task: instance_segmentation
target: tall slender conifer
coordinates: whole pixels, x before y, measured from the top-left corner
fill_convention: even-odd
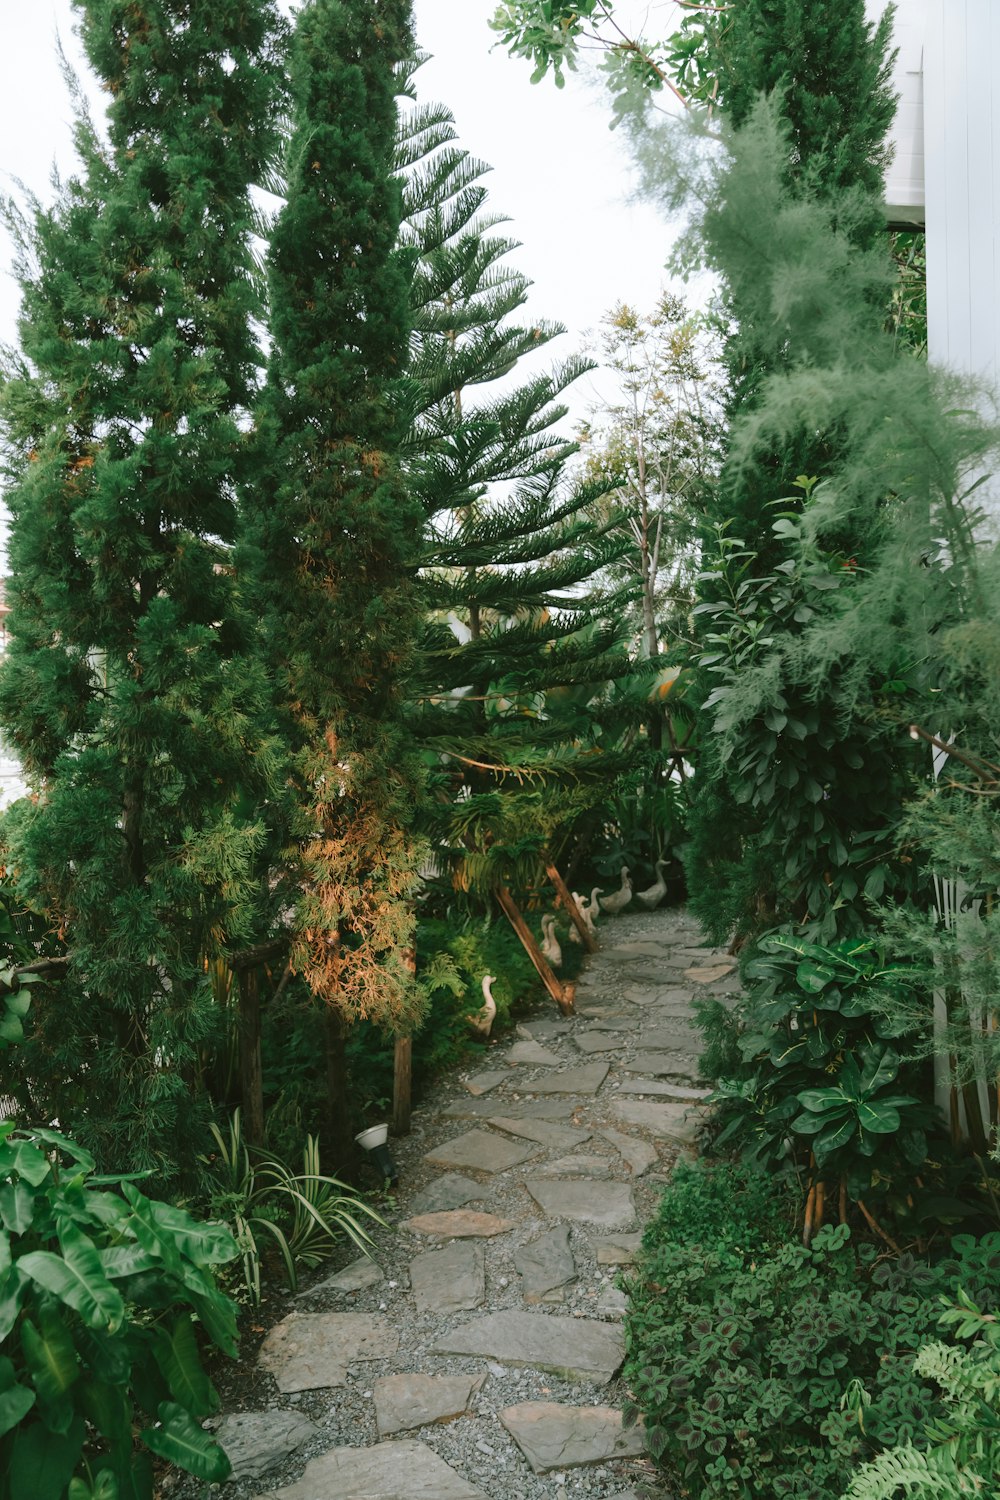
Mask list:
[[[408,419],[404,376],[409,337],[408,260],[398,247],[402,192],[395,176],[397,66],[412,50],[408,0],[310,0],[299,13],[292,50],[293,111],[287,152],[285,204],[274,227],[270,255],[272,353],[258,424],[264,463],[248,503],[247,556],[259,593],[277,713],[288,748],[288,796],[275,812],[300,875],[292,961],[328,1014],[332,1148],[340,1159],[347,1125],[341,1039],[345,1024],[362,1017],[405,1030],[414,1004],[410,970],[417,860],[410,828],[419,787],[416,761],[400,719],[401,693],[421,615],[415,574],[422,513],[402,481],[397,454]]]
[[[72,956],[65,982],[35,1009],[34,1041],[24,1057],[44,1095],[36,1102],[119,1167],[155,1167],[165,1175],[194,1158],[198,1053],[213,1022],[203,967],[206,954],[240,937],[243,882],[259,829],[240,820],[232,794],[247,765],[253,713],[233,619],[227,549],[235,531],[234,489],[245,449],[241,427],[258,363],[249,323],[255,313],[249,189],[272,153],[280,70],[275,51],[278,18],[268,0],[75,0],[84,52],[109,99],[106,134],[80,107],[75,130],[80,172],[59,189],[55,207],[8,212],[20,241],[20,354],[9,359],[2,396],[10,506],[10,648],[0,683],[0,719],[34,792],[8,822],[9,858],[25,890],[67,935]]]

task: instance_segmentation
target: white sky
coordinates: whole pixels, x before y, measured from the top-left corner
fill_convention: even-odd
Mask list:
[[[649,205],[629,203],[634,180],[624,140],[609,130],[610,111],[600,82],[572,76],[562,92],[548,80],[532,87],[529,66],[492,49],[496,38],[487,25],[497,0],[415,0],[418,44],[433,57],[418,78],[423,99],[447,104],[456,116],[461,144],[495,168],[489,180],[492,210],[509,216],[509,232],[523,243],[514,261],[534,282],[529,315],[564,322],[570,333],[549,349],[551,359],[576,351],[616,300],[650,309],[664,282],[663,264],[669,251],[669,232]],[[56,56],[57,34],[72,62],[80,64],[70,0],[0,0],[0,191],[9,192],[17,178],[45,199],[53,161],[65,175],[75,166],[70,134],[71,110]],[[14,341],[18,293],[8,273],[10,248],[1,240],[4,274],[0,279],[0,342]],[[588,380],[574,401],[574,414],[583,416],[597,392]],[[650,7],[627,0],[618,7],[623,16],[645,17]],[[659,0],[660,19],[673,7]]]

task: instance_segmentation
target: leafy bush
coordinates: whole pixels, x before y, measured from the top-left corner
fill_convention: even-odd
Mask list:
[[[792,1221],[792,1204],[789,1196],[775,1179],[741,1162],[690,1162],[678,1160],[655,1214],[646,1229],[644,1243],[650,1251],[665,1240],[677,1245],[701,1245],[710,1249],[724,1247],[753,1252],[787,1236]]]
[[[291,1292],[298,1290],[298,1266],[316,1267],[329,1252],[331,1246],[344,1234],[364,1252],[372,1242],[360,1221],[363,1216],[377,1223],[383,1222],[353,1189],[321,1171],[318,1139],[307,1135],[303,1155],[303,1171],[297,1174],[273,1153],[247,1146],[242,1137],[240,1111],[234,1111],[226,1135],[214,1123],[210,1128],[217,1149],[209,1164],[217,1184],[213,1207],[231,1226],[242,1257],[244,1286],[253,1306],[260,1305],[264,1245],[277,1250]]]
[[[183,1210],[146,1198],[131,1179],[94,1177],[94,1160],[75,1143],[51,1130],[18,1130],[10,1121],[0,1123],[0,1322],[0,1494],[10,1500],[106,1500],[152,1500],[152,1455],[165,1459],[203,1480],[222,1481],[230,1471],[226,1455],[200,1424],[219,1404],[199,1357],[196,1320],[216,1347],[235,1356],[235,1307],[216,1287],[212,1269],[234,1258],[238,1248],[224,1225],[199,1223]]]
[[[886,1450],[856,1473],[847,1492],[848,1500],[893,1500],[902,1493],[911,1500],[965,1500],[970,1495],[994,1493],[1000,1471],[1000,1328],[994,1318],[981,1312],[961,1288],[955,1301],[939,1318],[943,1328],[953,1327],[956,1338],[974,1341],[958,1347],[938,1341],[922,1346],[914,1362],[915,1373],[934,1383],[942,1393],[943,1414],[923,1426],[915,1439]],[[862,1404],[867,1405],[867,1392],[862,1393]]]
[[[777,931],[762,938],[744,971],[749,987],[730,1024],[737,1034],[725,1037],[725,1018],[714,1013],[706,1018],[714,1053],[721,1057],[735,1047],[741,1060],[732,1075],[718,1079],[715,1146],[736,1147],[758,1164],[774,1170],[794,1158],[807,1170],[815,1165],[818,1179],[828,1174],[853,1198],[863,1200],[874,1190],[904,1196],[927,1155],[926,1131],[936,1122],[936,1111],[914,1092],[920,1082],[915,1069],[906,1067],[892,1044],[907,1027],[886,1003],[887,997],[913,985],[911,970],[887,961],[871,937],[822,946]]]
[[[715,1250],[649,1232],[641,1261],[629,1285],[626,1375],[635,1397],[629,1416],[643,1416],[650,1451],[675,1481],[701,1500],[829,1500],[842,1495],[857,1462],[872,1456],[885,1444],[911,1440],[942,1411],[934,1388],[913,1366],[913,1352],[933,1335],[940,1297],[962,1285],[989,1312],[1000,1302],[1000,1235],[955,1238],[952,1258],[932,1266],[910,1255],[883,1260],[872,1245],[853,1245],[846,1225],[822,1229],[809,1249],[791,1242],[772,1250],[739,1253],[730,1242]],[[860,1379],[872,1398],[861,1416],[850,1395]]]

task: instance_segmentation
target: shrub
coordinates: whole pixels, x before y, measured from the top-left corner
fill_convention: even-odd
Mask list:
[[[740,1253],[729,1242],[716,1249],[650,1234],[630,1289],[626,1373],[635,1397],[629,1416],[644,1418],[649,1450],[675,1480],[700,1500],[829,1500],[842,1495],[856,1464],[890,1442],[908,1441],[941,1411],[934,1388],[913,1367],[913,1352],[934,1333],[940,1296],[962,1285],[989,1311],[1000,1299],[1000,1235],[956,1238],[951,1258],[932,1267],[910,1255],[884,1260],[872,1245],[853,1245],[846,1225],[822,1229],[810,1248],[790,1243],[764,1252]],[[872,1398],[861,1417],[849,1397],[859,1379]]]
[[[680,1158],[662,1197],[656,1213],[647,1227],[644,1240],[646,1251],[653,1253],[665,1240],[676,1245],[700,1245],[710,1249],[728,1247],[751,1253],[787,1236],[793,1217],[793,1205],[786,1186],[743,1162],[691,1163]]]
[[[957,1347],[938,1341],[922,1346],[914,1362],[915,1373],[935,1383],[942,1392],[943,1415],[923,1427],[914,1440],[901,1443],[864,1465],[852,1479],[847,1500],[894,1500],[901,1492],[912,1500],[962,1500],[968,1496],[994,1493],[1000,1469],[1000,1328],[994,1318],[981,1312],[961,1288],[956,1300],[939,1319],[943,1328],[951,1327],[963,1343]]]
[[[10,1121],[0,1124],[0,1318],[0,1494],[10,1500],[114,1500],[151,1500],[153,1454],[204,1480],[223,1480],[231,1468],[223,1451],[200,1425],[219,1403],[199,1357],[196,1320],[216,1347],[235,1356],[235,1307],[215,1286],[213,1268],[234,1258],[238,1248],[224,1225],[199,1223],[183,1210],[146,1198],[130,1179],[95,1177],[93,1159],[72,1141],[50,1130],[19,1131]]]

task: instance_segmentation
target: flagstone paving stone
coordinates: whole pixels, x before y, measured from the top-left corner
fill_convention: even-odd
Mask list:
[[[612,1458],[637,1457],[645,1451],[642,1432],[635,1428],[624,1430],[622,1412],[608,1407],[574,1407],[552,1402],[524,1402],[501,1411],[500,1420],[517,1442],[536,1474],[604,1462]]]
[[[513,1229],[513,1221],[492,1214],[463,1210],[455,1210],[414,1216],[403,1221],[400,1227],[409,1229],[415,1233],[441,1238],[490,1238]]]
[[[592,1240],[598,1265],[630,1265],[634,1263],[641,1247],[642,1233],[632,1233],[600,1237]]]
[[[465,1413],[472,1395],[482,1384],[482,1377],[470,1375],[448,1376],[430,1376],[422,1374],[396,1374],[379,1379],[374,1383],[373,1390],[379,1436],[383,1438],[422,1427],[451,1421]]]
[[[586,1054],[596,1054],[619,1050],[624,1046],[624,1038],[609,1031],[594,1031],[578,1032],[574,1039],[576,1045],[580,1051]]]
[[[652,1135],[681,1144],[693,1143],[697,1138],[699,1119],[696,1108],[677,1102],[662,1102],[624,1098],[616,1100],[612,1106],[614,1114],[625,1123],[647,1131]]]
[[[515,1266],[520,1276],[523,1300],[527,1304],[565,1301],[565,1286],[577,1280],[577,1269],[570,1242],[569,1226],[558,1225],[547,1230],[528,1245],[522,1246],[515,1256]]]
[[[410,1265],[410,1283],[419,1312],[449,1313],[472,1310],[482,1305],[485,1295],[485,1248],[482,1243],[459,1240],[442,1248],[424,1252],[413,1259]]]
[[[507,1055],[506,1060],[510,1065],[537,1066],[558,1066],[563,1060],[560,1055],[536,1041],[527,1040],[516,1042]]]
[[[556,1150],[568,1150],[591,1139],[592,1132],[581,1127],[554,1124],[543,1120],[520,1120],[503,1116],[494,1116],[487,1121],[492,1127],[510,1134]]]
[[[310,1461],[300,1482],[274,1492],[263,1500],[489,1500],[485,1493],[468,1482],[425,1444],[414,1440],[399,1440],[379,1443],[371,1447],[336,1447]]]
[[[488,1173],[501,1172],[522,1164],[538,1154],[532,1147],[522,1146],[488,1131],[472,1130],[440,1146],[425,1155],[425,1160],[432,1165],[470,1169]]]
[[[443,1118],[470,1119],[490,1116],[501,1111],[509,1116],[525,1119],[538,1118],[555,1121],[569,1121],[572,1117],[575,1106],[570,1102],[557,1099],[531,1100],[511,1099],[509,1093],[512,1078],[508,1078],[508,1088],[503,1099],[473,1098],[457,1100],[441,1112]]]
[[[391,1357],[398,1351],[399,1333],[386,1318],[359,1313],[304,1313],[292,1312],[272,1329],[262,1344],[258,1360],[261,1366],[272,1374],[281,1392],[288,1393],[345,1385],[348,1367],[358,1361]]]
[[[679,1042],[683,1042],[685,1049],[697,1045],[698,1034],[693,1026],[685,1024],[676,1024],[672,1026],[657,1026],[641,1030],[633,1045],[637,1051],[644,1052],[648,1051],[655,1052],[676,1050]]]
[[[639,1138],[609,1128],[601,1131],[601,1136],[615,1148],[633,1177],[641,1177],[658,1159],[658,1154],[654,1146]]]
[[[215,1435],[230,1460],[233,1480],[261,1477],[284,1461],[300,1447],[314,1438],[320,1430],[316,1424],[302,1413],[282,1408],[273,1408],[268,1410],[230,1413],[223,1417]]]
[[[443,1211],[460,1208],[471,1202],[481,1201],[490,1190],[482,1184],[456,1173],[446,1173],[434,1179],[410,1201],[409,1207],[414,1214]]]
[[[559,1158],[554,1161],[544,1163],[538,1170],[545,1176],[586,1178],[591,1179],[609,1179],[612,1172],[612,1163],[609,1158],[600,1156],[575,1154]]]
[[[477,1356],[520,1367],[532,1367],[559,1375],[570,1380],[589,1380],[599,1384],[607,1383],[619,1368],[624,1357],[623,1335],[619,1328],[596,1320],[544,1314],[540,1312],[499,1311],[473,1320],[447,1333],[432,1346],[432,1353]]]
[[[510,1075],[504,1070],[487,1070],[471,1076],[463,1080],[463,1085],[469,1093],[475,1096],[480,1096],[490,1092],[499,1085],[508,1081]]]
[[[653,1096],[689,1102],[697,1102],[708,1097],[710,1090],[686,1087],[646,1076],[624,1079],[617,1085],[620,1094]],[[668,1071],[676,1073],[676,1066],[672,1064]]]
[[[572,1067],[532,1082],[531,1093],[547,1093],[570,1094],[580,1097],[596,1094],[608,1073],[610,1064],[603,1062],[594,1062]]]
[[[550,1180],[532,1178],[525,1181],[527,1189],[543,1211],[551,1217],[562,1217],[607,1228],[629,1228],[635,1219],[635,1204],[631,1187],[627,1183],[609,1182]]]
[[[346,1267],[297,1295],[301,1297],[308,1297],[331,1291],[347,1293],[353,1293],[368,1289],[384,1280],[384,1273],[376,1262],[369,1256],[361,1256]]]

